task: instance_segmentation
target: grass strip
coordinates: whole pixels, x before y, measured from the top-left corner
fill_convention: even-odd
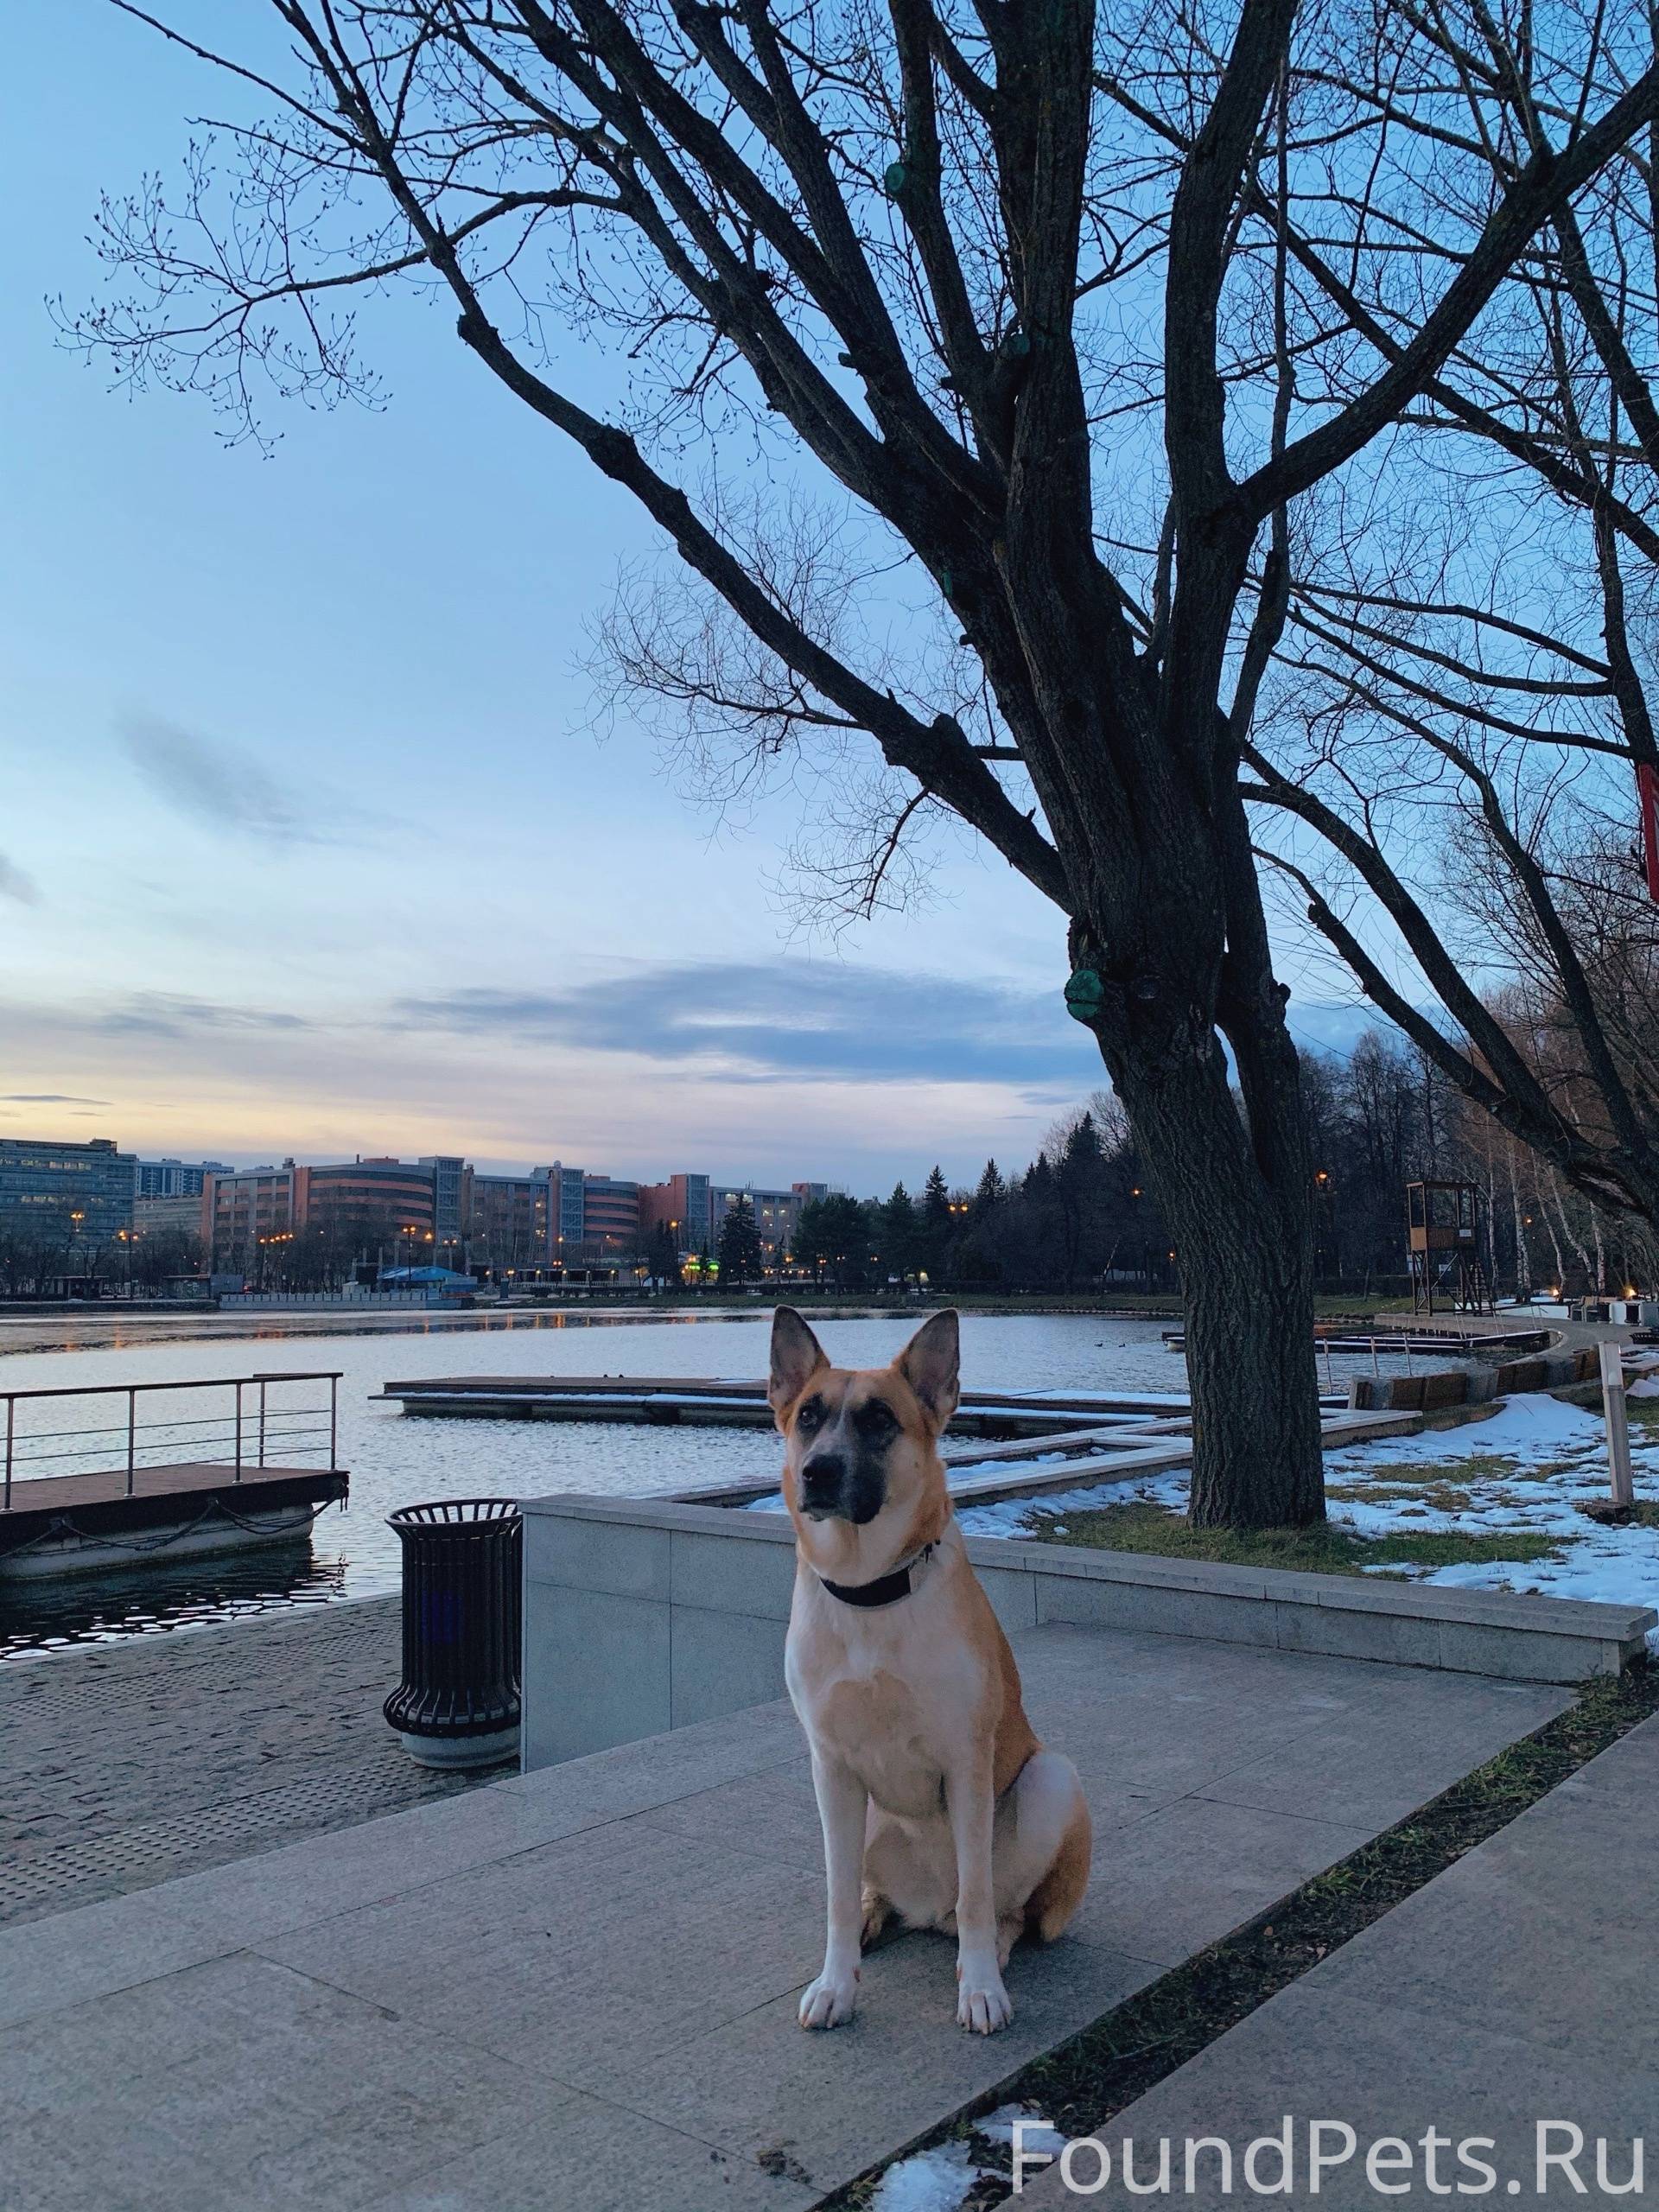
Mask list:
[[[1500,1753],[1415,1813],[1293,1892],[1249,1924],[1198,1954],[1046,2055],[1036,2059],[900,2155],[969,2135],[973,2120],[1007,2101],[1029,2104],[1069,2136],[1096,2134],[1120,2113],[1274,1996],[1515,1819],[1638,1724],[1659,1712],[1659,1669],[1643,1662],[1618,1678],[1593,1681],[1568,1711]],[[981,2164],[992,2168],[963,2199],[960,2212],[984,2212],[1010,2201],[1007,2152],[981,2142]],[[819,2212],[865,2212],[891,2159],[820,2202]]]

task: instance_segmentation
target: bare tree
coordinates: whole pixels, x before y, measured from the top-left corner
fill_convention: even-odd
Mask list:
[[[1659,773],[1649,670],[1659,553],[1659,395],[1649,367],[1659,347],[1659,232],[1652,134],[1630,141],[1581,196],[1557,208],[1514,259],[1493,299],[1402,416],[1401,432],[1302,525],[1270,696],[1274,742],[1247,743],[1260,839],[1351,976],[1464,1094],[1599,1210],[1659,1220],[1659,1092],[1653,1058],[1653,912],[1633,832],[1637,775]],[[1649,13],[1478,0],[1454,11],[1431,0],[1425,8],[1380,12],[1341,53],[1354,104],[1419,143],[1451,205],[1485,205],[1572,141],[1587,112],[1652,59],[1656,30]],[[1404,231],[1389,207],[1367,201],[1363,227],[1389,275],[1361,295],[1351,264],[1329,251],[1325,210],[1298,207],[1285,249],[1300,283],[1294,336],[1335,313],[1385,358],[1403,362],[1441,276],[1439,230]],[[1456,85],[1459,111],[1427,111],[1408,88],[1424,68]]]
[[[1370,6],[1297,17],[1294,0],[1095,16],[1085,0],[801,0],[780,10],[760,0],[271,0],[292,60],[204,53],[256,114],[220,126],[224,168],[199,146],[176,203],[153,186],[105,211],[104,253],[131,282],[78,326],[129,378],[205,391],[247,429],[260,378],[315,400],[373,392],[357,357],[352,297],[400,276],[448,293],[460,339],[491,375],[642,504],[696,586],[681,619],[624,619],[619,662],[748,774],[873,740],[877,777],[861,853],[840,895],[868,902],[925,815],[952,814],[1052,901],[1068,927],[1071,1010],[1096,1037],[1181,1258],[1197,1435],[1191,1510],[1198,1522],[1304,1523],[1324,1511],[1311,1316],[1313,1187],[1298,1079],[1241,785],[1263,681],[1287,620],[1294,513],[1424,402],[1534,239],[1630,146],[1659,107],[1659,72],[1649,62],[1605,90],[1598,71],[1554,143],[1472,197],[1448,198],[1427,150],[1462,96],[1414,8],[1386,10],[1413,131],[1345,85],[1332,57],[1374,20]],[[1434,285],[1401,340],[1371,231],[1381,219],[1432,244]],[[1297,210],[1318,204],[1326,253],[1355,296],[1305,330],[1294,308]],[[609,419],[574,396],[579,341],[626,371]],[[791,487],[789,498],[745,499],[757,458]],[[707,472],[694,499],[679,479],[692,443]],[[1599,37],[1563,20],[1564,46]]]

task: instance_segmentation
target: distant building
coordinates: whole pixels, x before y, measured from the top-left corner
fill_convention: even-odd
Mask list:
[[[683,1257],[695,1257],[706,1243],[711,1245],[710,1179],[706,1173],[683,1173],[671,1176],[661,1183],[639,1185],[639,1230],[642,1238],[648,1240],[658,1228],[665,1228],[674,1238]]]
[[[543,1166],[521,1176],[470,1170],[464,1243],[467,1261],[499,1271],[549,1265],[557,1257],[559,1192],[552,1171]]]
[[[461,1258],[472,1210],[473,1170],[461,1156],[423,1156],[418,1165],[431,1173],[433,1182],[433,1234],[435,1257],[443,1264],[454,1265]]]
[[[352,1161],[302,1166],[295,1162],[207,1175],[202,1194],[202,1236],[216,1266],[252,1267],[258,1245],[274,1239],[317,1236],[349,1249],[354,1258],[409,1264],[426,1260],[434,1243],[435,1183],[431,1167],[393,1158],[359,1158]]]
[[[564,1265],[577,1267],[601,1260],[632,1259],[639,1245],[640,1212],[638,1185],[556,1162],[535,1167],[525,1176],[494,1175],[472,1170],[470,1218],[467,1238],[468,1260],[496,1268]]]
[[[79,1271],[70,1247],[100,1248],[132,1228],[136,1154],[118,1150],[113,1140],[76,1141],[0,1139],[0,1231],[33,1243],[61,1243],[66,1250],[65,1274]]]
[[[582,1227],[581,1246],[582,1257],[601,1259],[632,1258],[639,1248],[641,1213],[638,1183],[585,1172],[582,1181]]]
[[[297,1224],[296,1176],[302,1173],[291,1160],[281,1166],[269,1166],[209,1173],[204,1179],[200,1205],[200,1234],[212,1266],[254,1269],[258,1245],[275,1235],[291,1235]]]
[[[234,1173],[229,1163],[219,1161],[187,1162],[170,1158],[161,1160],[137,1160],[134,1171],[134,1195],[136,1200],[200,1197],[207,1174]]]
[[[138,1237],[166,1234],[197,1238],[202,1234],[202,1202],[200,1194],[141,1195],[136,1196],[133,1204],[133,1234]]]
[[[792,1255],[804,1205],[808,1202],[804,1193],[821,1192],[824,1186],[798,1184],[786,1190],[715,1185],[711,1192],[711,1248],[717,1243],[721,1224],[741,1198],[751,1204],[766,1268],[780,1266]]]
[[[427,1155],[416,1161],[362,1157],[349,1162],[226,1169],[201,1162],[200,1232],[217,1267],[254,1268],[261,1245],[299,1237],[327,1236],[336,1261],[345,1247],[352,1256],[386,1266],[425,1265],[508,1272],[626,1264],[642,1255],[657,1229],[667,1227],[685,1257],[715,1247],[721,1223],[740,1193],[736,1186],[716,1186],[705,1173],[686,1172],[648,1185],[553,1161],[517,1174],[484,1172],[457,1155]],[[768,1265],[779,1265],[793,1247],[803,1205],[827,1193],[828,1185],[802,1182],[787,1190],[742,1189],[752,1202]],[[143,1166],[191,1174],[190,1163],[143,1162]]]
[[[585,1190],[586,1171],[556,1162],[547,1172],[553,1187],[552,1230],[556,1258],[567,1250],[574,1255],[581,1249],[586,1235]]]

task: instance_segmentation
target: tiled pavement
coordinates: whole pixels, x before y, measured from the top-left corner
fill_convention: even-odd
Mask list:
[[[1397,1819],[1570,1701],[1563,1690],[1115,1631],[1045,1627],[1015,1640],[1037,1727],[1078,1760],[1098,1824],[1095,1881],[1072,1934],[1047,1953],[1017,1953],[1008,1977],[1018,2017],[1006,2035],[980,2042],[955,2028],[950,1948],[937,1937],[907,1937],[867,1961],[861,2017],[850,2030],[808,2037],[794,2024],[796,1993],[818,1963],[822,1882],[809,1776],[792,1714],[768,1705],[0,1932],[0,2203],[10,2212],[711,2212],[714,2207],[802,2209]]]
[[[460,1791],[474,1779],[421,1770],[405,1758],[381,1714],[382,1701],[400,1676],[400,1599],[392,1598],[286,1611],[271,1618],[153,1636],[0,1666],[0,1925],[155,1884],[193,1870]]]

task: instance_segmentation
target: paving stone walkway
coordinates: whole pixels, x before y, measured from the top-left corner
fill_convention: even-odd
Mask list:
[[[1174,2200],[1199,2212],[1250,2195],[1240,2166],[1248,2145],[1291,2126],[1296,2160],[1290,2190],[1267,2201],[1351,2212],[1445,2197],[1615,2206],[1659,2202],[1659,1717],[1649,1720],[1208,2048],[1101,2130],[1115,2164],[1108,2193],[1091,2196],[1065,2185],[1058,2171],[1028,2175],[1021,2202],[1033,2212],[1072,2212],[1090,2203],[1122,2202],[1122,2139],[1133,2140],[1141,2180],[1158,2171],[1161,2141],[1172,2143]],[[1204,2136],[1224,2139],[1236,2160],[1230,2197],[1215,2152],[1195,2160],[1196,2190],[1185,2193],[1185,2143]],[[1309,2186],[1309,2123],[1329,2122],[1319,2142],[1333,2163]],[[1071,2174],[1088,2190],[1101,2171],[1093,2152],[1077,2152]],[[1632,2190],[1631,2138],[1646,2135],[1642,2188]],[[1574,2158],[1573,2168],[1540,2164],[1540,2124],[1551,2123],[1542,2152]],[[1400,2143],[1368,2176],[1367,2152],[1383,2137]],[[1277,2158],[1262,2152],[1257,2176],[1270,2182],[1281,2171]],[[1337,2163],[1346,2125],[1356,2137],[1353,2155]],[[1433,2174],[1424,2137],[1437,2134]]]
[[[380,1709],[399,1674],[400,1600],[390,1598],[289,1611],[270,1618],[181,1631],[0,1666],[0,1925],[166,1880],[173,1876],[464,1789],[473,1779],[429,1773],[404,1757]]]
[[[823,1895],[817,1822],[799,1732],[786,1704],[767,1705],[0,1932],[0,2203],[10,2212],[796,2212],[1005,2080],[1014,2069],[1344,1855],[1571,1701],[1563,1689],[1185,1640],[1048,1625],[1015,1638],[1035,1725],[1078,1760],[1097,1826],[1095,1881],[1072,1933],[1046,1953],[1017,1952],[1009,1975],[1015,2024],[988,2042],[956,2029],[951,1948],[938,1937],[908,1936],[868,1959],[859,2021],[830,2037],[806,2037],[794,2022],[798,1993],[818,1964]]]

